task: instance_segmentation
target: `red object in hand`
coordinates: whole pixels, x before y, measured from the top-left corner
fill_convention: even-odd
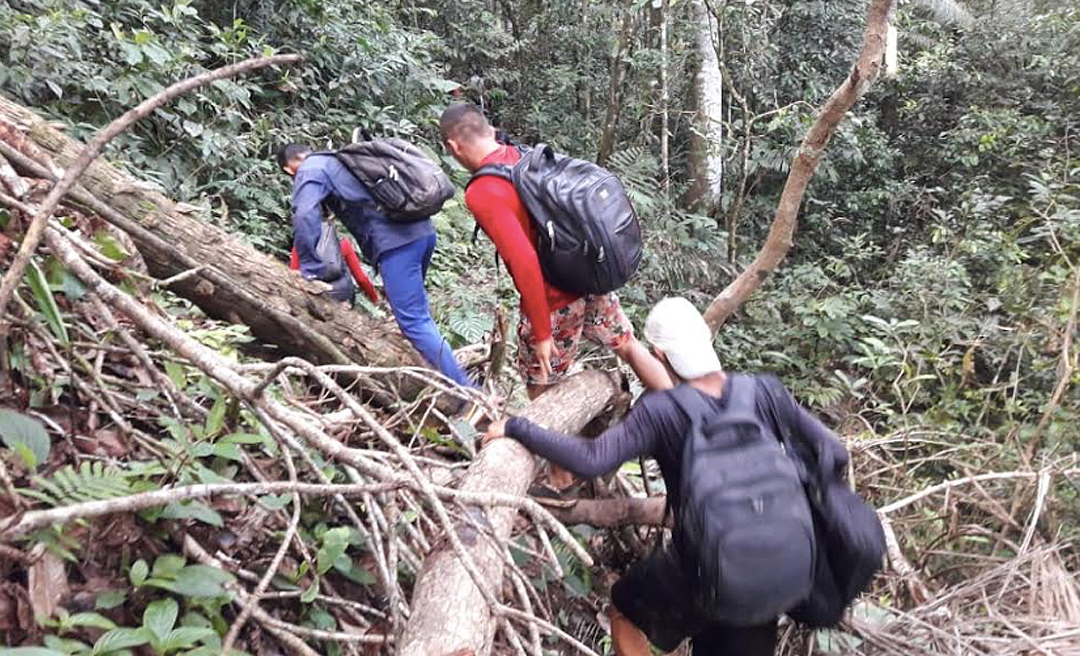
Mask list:
[[[363,270],[352,243],[349,239],[341,239],[340,246],[343,257],[355,281],[373,303],[379,303],[379,295],[373,284]],[[297,250],[293,248],[290,259],[290,269],[299,270],[299,260]]]

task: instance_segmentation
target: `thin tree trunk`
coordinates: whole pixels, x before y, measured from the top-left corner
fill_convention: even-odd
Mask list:
[[[596,160],[599,165],[605,166],[614,149],[615,137],[616,130],[621,113],[623,92],[628,65],[626,61],[633,41],[635,21],[634,12],[630,9],[624,10],[617,49],[612,60],[611,67],[610,82],[606,109],[598,153]]]
[[[413,592],[410,617],[397,649],[398,656],[439,656],[461,650],[472,650],[478,656],[490,652],[497,620],[463,565],[446,543],[435,547],[427,556]],[[619,388],[611,377],[598,371],[587,371],[576,375],[539,397],[522,412],[522,416],[557,431],[578,432],[609,403]],[[523,446],[511,439],[503,439],[490,444],[470,467],[460,487],[467,492],[524,495],[537,472],[538,462]],[[466,511],[473,521],[463,521],[458,532],[495,597],[500,596],[506,544],[517,512],[511,508],[494,508],[487,510],[469,507]],[[494,537],[479,535],[475,524],[485,527]]]
[[[871,0],[867,15],[867,22],[863,47],[856,63],[848,77],[833,93],[820,112],[803,141],[790,169],[772,225],[765,242],[755,260],[711,302],[704,315],[707,322],[715,333],[731,315],[768,277],[784,258],[791,247],[799,209],[807,186],[834,131],[849,109],[861,98],[877,76],[882,63],[889,14],[894,0]]]
[[[694,87],[695,110],[689,161],[690,186],[683,198],[683,205],[693,211],[709,215],[719,206],[722,192],[723,160],[723,76],[717,51],[718,21],[711,11],[707,9],[703,0],[694,0],[693,5],[693,14],[697,30],[696,45],[699,61]]]
[[[669,8],[668,0],[660,0],[660,45],[661,55],[660,78],[660,101],[661,131],[660,136],[662,179],[663,191],[666,198],[670,192],[670,156],[669,133],[669,106],[670,96],[668,76],[669,62],[668,34]]]
[[[898,32],[894,23],[891,20],[888,25],[885,55],[885,79],[894,79],[898,73]]]
[[[82,205],[88,205],[105,219],[129,233],[146,262],[151,276],[163,280],[194,269],[193,275],[170,286],[170,290],[195,303],[211,317],[248,326],[255,337],[286,352],[321,363],[355,362],[378,366],[398,366],[422,362],[392,324],[372,318],[336,302],[320,298],[306,290],[306,282],[288,268],[236,236],[203,220],[196,207],[178,204],[107,163],[97,159],[80,177],[78,186],[69,196]],[[82,144],[66,136],[30,110],[0,96],[0,141],[10,150],[49,169],[54,165],[66,168],[82,151]],[[11,157],[7,157],[15,167],[24,168]]]

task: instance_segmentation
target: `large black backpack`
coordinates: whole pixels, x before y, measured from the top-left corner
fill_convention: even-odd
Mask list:
[[[356,178],[362,182],[374,198],[387,218],[396,221],[408,222],[427,218],[439,211],[445,202],[454,195],[454,187],[444,172],[417,147],[403,140],[395,138],[382,138],[350,144],[333,153]]]
[[[601,294],[616,290],[625,284],[638,269],[643,251],[640,229],[635,211],[621,182],[610,172],[594,163],[557,154],[547,144],[538,144],[534,149],[522,149],[522,158],[512,166],[501,164],[485,164],[472,175],[468,184],[483,176],[492,175],[511,181],[535,225],[538,240],[537,253],[544,279],[563,291],[580,294]]]
[[[769,410],[803,478],[813,513],[818,549],[813,588],[807,598],[786,613],[802,625],[814,628],[832,627],[838,624],[850,603],[869,586],[875,574],[883,566],[886,549],[884,531],[876,512],[849,487],[845,479],[849,455],[842,443],[825,427],[807,432],[793,429],[800,425],[798,409],[792,397],[774,376],[759,376],[758,380]],[[818,422],[814,417],[804,416],[802,422]]]
[[[673,527],[673,545],[689,572],[694,604],[708,619],[734,625],[753,625],[771,620],[807,598],[814,584],[816,540],[810,507],[797,468],[771,427],[757,413],[757,385],[753,376],[731,375],[725,391],[726,406],[718,413],[691,386],[683,385],[673,391],[675,401],[693,422],[683,449],[681,475]]]

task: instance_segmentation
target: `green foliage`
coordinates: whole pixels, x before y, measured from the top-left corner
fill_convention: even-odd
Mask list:
[[[146,491],[155,487],[145,480],[145,476],[162,471],[155,464],[147,468],[136,466],[123,469],[97,461],[82,463],[77,469],[70,464],[47,476],[34,476],[35,489],[22,489],[19,493],[54,506],[69,505],[75,503],[104,500],[126,496],[139,491]]]
[[[51,442],[49,437],[41,423],[32,417],[8,409],[0,409],[0,438],[6,446],[19,456],[29,469],[33,469],[47,461],[51,448]]]
[[[287,179],[269,160],[275,146],[291,141],[308,141],[318,147],[347,142],[354,126],[363,126],[378,134],[430,136],[438,105],[450,86],[432,60],[433,39],[428,34],[402,29],[388,8],[378,3],[271,1],[244,18],[222,11],[213,3],[178,0],[163,4],[143,0],[103,3],[90,0],[47,0],[40,3],[0,3],[0,89],[58,120],[72,122],[71,135],[82,138],[169,84],[202,71],[277,49],[304,51],[306,61],[299,66],[216,83],[153,113],[115,141],[108,151],[114,162],[158,181],[170,197],[202,205],[207,219],[238,231],[264,249],[280,249],[289,238],[285,220]]]

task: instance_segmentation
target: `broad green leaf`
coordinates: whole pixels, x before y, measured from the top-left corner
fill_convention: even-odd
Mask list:
[[[334,565],[334,570],[356,583],[366,586],[371,586],[375,584],[376,580],[375,576],[362,567],[356,565],[347,555],[343,555]]]
[[[300,601],[306,604],[311,603],[315,600],[319,593],[320,585],[319,580],[317,577],[308,588],[304,590],[300,597]]]
[[[151,575],[158,578],[174,578],[183,569],[186,564],[186,558],[173,554],[164,554],[156,559],[151,570]]]
[[[51,650],[55,650],[67,655],[76,654],[82,654],[90,651],[90,646],[84,642],[79,640],[63,638],[53,635],[45,635],[43,639],[44,646]]]
[[[240,447],[236,443],[220,442],[213,445],[212,454],[217,457],[235,461],[241,461],[243,457]]]
[[[337,527],[326,531],[322,537],[322,544],[317,554],[317,570],[320,575],[325,574],[338,560],[345,552],[349,544],[350,531],[349,527]]]
[[[175,362],[168,361],[164,364],[165,368],[166,374],[172,383],[179,389],[183,390],[186,386],[186,372],[183,366]]]
[[[51,289],[54,291],[59,291],[72,300],[78,300],[84,296],[86,292],[86,288],[80,280],[69,272],[57,258],[51,257],[47,260],[46,267],[46,276]]]
[[[91,627],[105,630],[109,630],[117,628],[115,623],[111,620],[95,612],[84,612],[72,615],[65,620],[64,624],[73,627]]]
[[[154,601],[147,606],[143,614],[143,627],[152,633],[157,639],[159,643],[164,641],[175,625],[179,610],[177,602],[171,598]]]
[[[213,405],[208,415],[205,426],[204,435],[209,438],[215,436],[221,429],[224,423],[225,416],[228,405],[227,399],[223,396],[218,396]]]
[[[123,260],[129,255],[114,237],[106,231],[102,230],[97,232],[93,235],[93,241],[103,255],[108,258],[118,262]]]
[[[0,437],[5,445],[14,450],[21,455],[31,469],[47,461],[51,448],[50,438],[41,423],[26,415],[10,410],[0,409]]]
[[[160,515],[161,518],[172,519],[196,519],[212,526],[220,527],[224,525],[222,517],[215,511],[205,504],[197,501],[192,501],[187,503],[182,503],[178,502],[167,505]]]
[[[42,647],[15,647],[13,648],[0,648],[0,656],[66,656],[64,652],[54,650]]]
[[[149,573],[149,567],[145,560],[139,559],[132,566],[129,572],[129,579],[133,585],[137,587],[142,585],[146,580]]]
[[[267,494],[258,498],[259,503],[265,507],[272,510],[282,510],[292,499],[292,494],[285,494],[279,495]]]
[[[196,597],[215,597],[225,595],[223,585],[234,580],[232,575],[217,568],[201,565],[194,565],[183,568],[177,575],[174,581],[150,580],[151,584],[185,596]]]
[[[109,610],[117,607],[125,603],[127,597],[126,592],[119,590],[109,590],[98,595],[95,601],[95,609],[100,610]]]
[[[149,643],[150,633],[144,629],[120,628],[109,631],[101,636],[95,643],[91,652],[91,656],[97,656]]]
[[[217,635],[215,631],[207,628],[191,627],[180,627],[170,631],[161,644],[161,652],[168,653],[176,650],[193,646],[199,642]]]

